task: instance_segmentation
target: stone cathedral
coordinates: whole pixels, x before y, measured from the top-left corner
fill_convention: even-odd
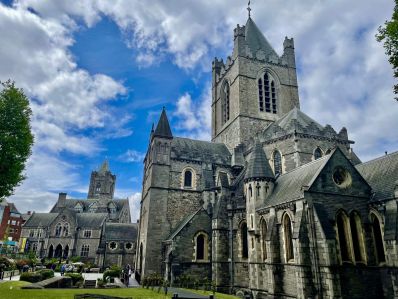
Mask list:
[[[305,114],[300,108],[293,38],[284,38],[282,55],[277,54],[250,16],[245,25],[235,27],[233,52],[225,61],[216,59],[212,63],[212,142],[207,142],[173,136],[165,110],[163,110],[156,128],[150,133],[150,141],[144,163],[144,175],[138,236],[136,270],[140,278],[153,273],[160,273],[172,283],[183,274],[201,279],[205,277],[214,281],[219,291],[258,298],[398,298],[398,228],[397,213],[398,191],[398,151],[364,163],[354,153],[346,127],[337,131],[329,125],[322,125]]]

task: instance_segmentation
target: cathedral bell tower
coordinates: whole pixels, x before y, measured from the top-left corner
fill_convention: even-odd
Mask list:
[[[88,194],[88,199],[113,199],[114,193],[115,188],[116,176],[111,173],[109,169],[109,164],[107,160],[105,160],[97,171],[92,171],[90,180],[90,184]]]
[[[215,59],[212,64],[212,141],[224,143],[231,150],[241,143],[245,143],[254,137],[272,122],[278,119],[295,107],[299,107],[299,100],[293,39],[285,38],[283,55],[279,56],[272,47],[249,15],[245,26],[237,26],[234,31],[234,47],[232,55],[227,57],[226,61]]]

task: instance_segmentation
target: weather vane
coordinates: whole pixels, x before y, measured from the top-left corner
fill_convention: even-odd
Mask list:
[[[251,16],[251,11],[250,4],[250,0],[249,0],[247,9],[248,11],[248,15],[250,19]]]

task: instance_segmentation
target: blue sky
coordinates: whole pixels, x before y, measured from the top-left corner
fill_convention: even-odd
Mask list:
[[[211,61],[215,56],[225,59],[232,51],[233,30],[237,24],[244,24],[247,18],[246,1],[210,1],[162,0],[69,1],[20,0],[0,2],[0,80],[13,79],[31,97],[33,113],[32,125],[36,140],[26,171],[28,177],[11,198],[21,211],[33,210],[46,211],[55,203],[58,192],[65,191],[72,197],[86,197],[90,172],[98,167],[105,158],[109,160],[111,169],[117,176],[117,197],[130,197],[133,219],[137,217],[141,188],[142,164],[152,123],[157,121],[161,110],[165,105],[175,135],[209,140],[210,130],[210,113]],[[277,0],[253,1],[252,17],[279,54],[282,50],[284,36],[295,37],[301,109],[323,125],[330,124],[338,131],[346,125],[350,139],[357,141],[353,148],[364,161],[398,149],[398,106],[394,101],[391,87],[394,83],[392,72],[382,47],[374,38],[377,29],[392,13],[393,1],[387,0],[345,1],[287,0],[283,3]]]

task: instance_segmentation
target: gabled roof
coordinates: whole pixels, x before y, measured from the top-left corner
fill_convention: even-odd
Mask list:
[[[46,227],[48,226],[58,217],[59,213],[33,213],[27,221],[25,222],[24,227]]]
[[[291,171],[281,175],[277,178],[275,186],[273,191],[269,198],[267,198],[263,207],[260,207],[260,209],[280,204],[302,198],[304,196],[304,192],[303,187],[310,187],[312,183],[315,179],[319,173],[329,160],[333,154],[331,154],[322,157],[316,160],[298,167]]]
[[[369,184],[374,192],[374,196],[372,201],[376,201],[381,200],[394,198],[394,191],[395,187],[398,183],[398,151],[355,166],[360,173]]]
[[[250,16],[246,23],[245,28],[245,40],[254,55],[258,50],[262,50],[264,51],[266,56],[275,55],[277,58],[278,56],[275,51],[267,40],[263,34],[252,19],[251,20]]]
[[[108,215],[109,214],[103,213],[76,213],[76,219],[78,227],[87,228],[100,228],[106,219]]]
[[[228,149],[225,144],[221,143],[216,143],[185,138],[178,137],[174,137],[171,143],[171,158],[187,160],[194,161],[227,165],[231,165],[231,155]]]
[[[260,143],[256,141],[251,154],[248,164],[245,176],[245,180],[256,179],[263,179],[274,180],[275,177],[272,171],[265,153]]]
[[[169,123],[164,106],[159,120],[159,121],[155,130],[153,136],[162,137],[171,138],[173,137],[172,134]]]
[[[10,212],[16,214],[21,214],[16,207],[14,203],[8,202],[8,206],[10,207]]]
[[[192,214],[189,215],[182,220],[177,226],[172,233],[168,236],[166,240],[170,240],[174,239],[181,230],[198,214],[203,209],[202,207],[197,210],[197,211]]]

